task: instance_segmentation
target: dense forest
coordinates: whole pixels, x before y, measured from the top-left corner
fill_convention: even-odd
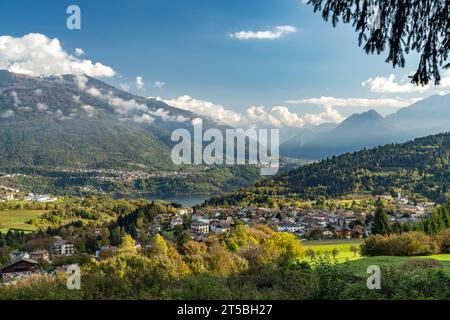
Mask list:
[[[400,188],[409,193],[420,195],[443,204],[449,197],[448,190],[450,183],[450,133],[446,133],[417,139],[403,144],[392,144],[345,154],[327,159],[320,162],[301,167],[288,173],[256,183],[251,188],[244,188],[210,200],[207,204],[212,205],[234,204],[266,206],[280,199],[300,199],[311,200],[321,198],[333,198],[353,194],[369,194],[374,195],[386,192],[392,192]]]

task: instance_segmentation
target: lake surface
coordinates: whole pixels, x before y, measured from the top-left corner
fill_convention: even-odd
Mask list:
[[[125,195],[115,194],[111,196],[115,199],[127,198],[128,199],[145,199],[151,201],[158,200],[170,202],[175,202],[180,204],[184,207],[192,207],[196,205],[200,205],[213,196],[203,195],[181,196],[157,196],[153,194],[147,194]]]

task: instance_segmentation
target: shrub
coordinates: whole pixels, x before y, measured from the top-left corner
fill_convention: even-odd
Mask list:
[[[442,253],[450,253],[450,229],[446,229],[439,234],[438,233],[437,240],[439,244],[441,254]]]
[[[383,236],[377,235],[369,237],[361,246],[361,254],[367,256],[424,256],[433,254],[439,252],[439,245],[434,239],[421,232],[408,232],[400,235]]]
[[[401,269],[407,271],[413,271],[419,269],[441,269],[443,268],[443,264],[437,260],[433,259],[413,259],[415,260],[410,260],[406,262],[401,265]]]

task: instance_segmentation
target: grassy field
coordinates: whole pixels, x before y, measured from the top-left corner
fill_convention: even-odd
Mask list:
[[[358,248],[362,242],[362,240],[323,240],[319,241],[304,241],[303,244],[306,249],[311,249],[320,254],[323,253],[330,252],[334,249],[337,249],[338,251],[336,258],[339,262],[344,262],[350,260],[354,260],[361,259],[361,256],[358,251],[356,254],[351,251],[351,247],[354,246]]]
[[[336,258],[339,263],[343,263],[348,262],[349,267],[355,275],[361,276],[366,275],[367,267],[371,265],[386,266],[396,266],[400,267],[409,261],[418,260],[437,260],[442,264],[444,272],[450,276],[450,254],[445,254],[417,257],[387,257],[383,256],[377,257],[363,257],[358,253],[356,256],[350,249],[351,246],[355,246],[359,247],[362,242],[361,240],[331,240],[327,241],[308,241],[302,242],[306,249],[311,249],[319,253],[331,252],[335,247],[339,252]]]
[[[0,232],[5,233],[10,229],[15,229],[22,230],[28,232],[36,230],[36,227],[26,223],[33,219],[41,217],[41,216],[48,211],[44,210],[7,210],[5,211],[0,211]]]
[[[405,263],[410,262],[414,260],[437,260],[443,265],[443,270],[446,274],[450,276],[450,254],[443,254],[441,255],[437,255],[422,257],[387,257],[383,256],[377,257],[371,257],[363,258],[358,260],[350,261],[348,264],[349,267],[355,275],[361,276],[366,275],[367,268],[371,265],[384,266],[388,267],[393,266],[402,267]]]

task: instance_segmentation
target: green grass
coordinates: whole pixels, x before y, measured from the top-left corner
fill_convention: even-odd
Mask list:
[[[444,272],[450,276],[450,254],[443,254],[427,256],[413,257],[392,257],[388,256],[368,257],[362,257],[359,253],[355,256],[350,250],[351,245],[359,247],[363,240],[323,240],[319,241],[304,241],[303,244],[306,249],[312,249],[318,253],[330,252],[335,248],[339,250],[339,253],[336,258],[339,263],[343,263],[348,262],[348,267],[356,276],[365,276],[369,265],[388,266],[396,266],[398,267],[407,262],[412,260],[423,259],[431,259],[440,261],[442,263]]]
[[[443,266],[443,270],[446,274],[450,276],[450,254],[441,254],[443,255],[438,255],[419,257],[389,257],[385,256],[373,257],[368,257],[357,260],[349,261],[348,266],[353,273],[358,276],[366,275],[367,268],[371,265],[384,266],[396,266],[398,267],[407,262],[412,260],[425,259],[432,259],[437,260],[441,262]]]
[[[0,229],[2,233],[6,232],[10,229],[14,229],[21,230],[27,232],[35,231],[36,227],[29,224],[28,223],[30,220],[35,219],[40,217],[48,211],[45,210],[7,210],[3,211],[0,211]]]
[[[350,260],[354,260],[361,259],[359,252],[355,255],[350,249],[352,246],[356,246],[359,250],[359,247],[363,240],[321,240],[319,241],[304,241],[303,244],[306,250],[311,249],[315,251],[315,252],[319,254],[329,252],[336,248],[339,252],[336,258],[339,262],[344,262]]]

